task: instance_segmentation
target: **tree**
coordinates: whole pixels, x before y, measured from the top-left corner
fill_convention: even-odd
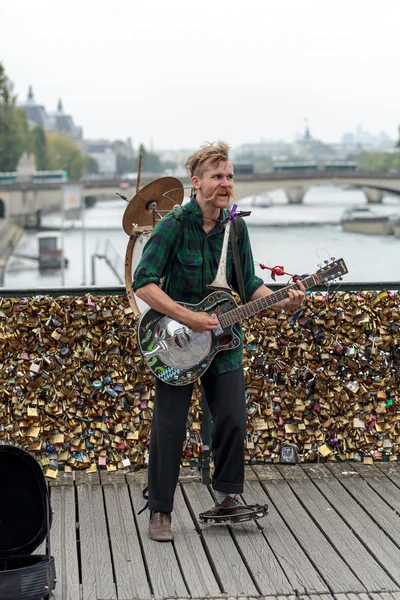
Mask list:
[[[157,173],[162,172],[164,168],[158,155],[147,151],[143,145],[142,148],[142,172],[148,172]]]
[[[125,155],[117,154],[117,173],[120,174],[135,172],[137,171],[137,160],[133,159],[129,159],[124,156]]]
[[[391,170],[400,171],[400,153],[396,152],[392,153],[377,152],[373,153],[363,152],[358,155],[351,156],[350,159],[354,160],[359,168],[368,171],[381,171],[386,172]]]
[[[20,157],[25,150],[29,152],[31,151],[30,137],[29,130],[25,114],[23,111],[15,107],[15,96],[13,96],[13,87],[7,76],[3,66],[0,62],[0,171],[15,171]]]
[[[36,125],[31,131],[32,145],[32,149],[35,156],[37,170],[40,171],[49,170],[49,159],[46,135],[44,129],[40,125]]]
[[[68,173],[68,177],[72,180],[79,180],[84,174],[86,170],[87,156],[83,154],[73,141],[52,132],[47,132],[46,136],[49,154],[49,169],[54,170],[66,170]]]
[[[97,161],[92,157],[87,155],[86,166],[86,172],[90,174],[98,174],[99,172],[99,165]]]

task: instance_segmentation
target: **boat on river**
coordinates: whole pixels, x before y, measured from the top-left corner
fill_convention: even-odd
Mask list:
[[[269,195],[261,194],[263,195],[258,195],[253,197],[251,204],[252,207],[267,208],[271,207],[273,204],[273,200]]]
[[[345,211],[341,220],[342,229],[345,231],[368,234],[385,235],[389,235],[394,233],[394,225],[395,221],[391,215],[379,214],[374,212],[368,207],[360,206],[362,207],[354,207]]]

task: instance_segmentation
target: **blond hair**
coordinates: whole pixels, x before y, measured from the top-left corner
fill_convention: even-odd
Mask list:
[[[191,177],[195,176],[202,178],[208,165],[215,166],[219,164],[220,161],[229,161],[229,145],[222,141],[218,141],[220,142],[208,143],[202,146],[189,156],[185,164],[186,169],[189,171]]]

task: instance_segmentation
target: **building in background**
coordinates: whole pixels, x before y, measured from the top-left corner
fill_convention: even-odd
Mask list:
[[[27,98],[25,102],[18,106],[24,111],[29,125],[33,127],[38,124],[46,130],[50,129],[50,121],[49,116],[46,111],[44,106],[37,103],[35,100],[33,91],[32,86],[29,86]]]
[[[73,118],[70,114],[65,113],[61,99],[59,99],[56,112],[50,113],[49,117],[50,125],[49,129],[75,142],[82,150],[83,146],[83,132],[82,127],[75,125]]]
[[[83,131],[82,127],[75,125],[72,115],[65,113],[61,99],[59,99],[57,109],[54,113],[47,112],[44,106],[37,103],[35,100],[32,86],[29,86],[27,100],[18,106],[25,112],[27,118],[28,124],[32,127],[39,125],[47,131],[52,131],[73,141],[82,149],[83,145]]]
[[[132,141],[129,136],[125,141],[117,140],[112,143],[112,147],[117,155],[122,156],[128,160],[131,160],[135,158],[135,152],[132,145]]]
[[[341,142],[344,148],[349,152],[355,153],[358,152],[394,152],[399,150],[396,147],[396,140],[392,139],[388,134],[382,131],[378,134],[372,134],[364,130],[360,124],[356,128],[355,132],[347,132],[343,134]]]
[[[93,141],[86,140],[85,142],[84,149],[85,153],[95,160],[98,165],[98,173],[104,175],[115,175],[117,172],[117,153],[114,148],[112,143],[106,140],[91,140]]]
[[[292,145],[282,140],[262,140],[258,143],[246,143],[232,149],[232,158],[238,160],[242,157],[249,157],[260,158],[269,157],[273,159],[283,159],[289,156],[292,152]]]

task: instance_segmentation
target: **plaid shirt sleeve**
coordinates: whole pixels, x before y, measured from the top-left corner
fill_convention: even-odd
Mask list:
[[[242,273],[245,293],[246,297],[246,301],[249,301],[254,292],[262,285],[264,284],[263,280],[259,277],[255,275],[254,263],[250,240],[246,223],[244,221],[242,233],[239,237],[238,242],[239,253],[241,260]]]
[[[141,259],[134,273],[132,287],[133,291],[151,283],[158,285],[166,273],[169,264],[177,248],[180,224],[172,215],[167,215],[156,224],[148,241],[144,247]]]

